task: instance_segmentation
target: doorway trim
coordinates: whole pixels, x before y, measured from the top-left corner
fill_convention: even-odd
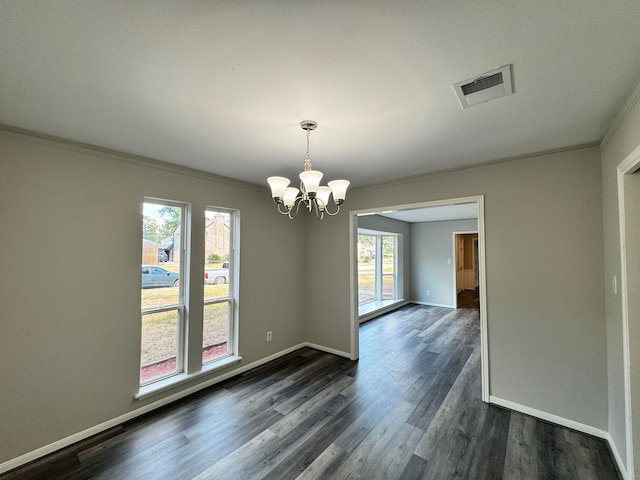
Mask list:
[[[630,325],[631,313],[638,317],[640,311],[630,312],[629,299],[629,289],[630,277],[634,275],[637,283],[638,275],[631,267],[628,252],[631,248],[634,255],[638,256],[638,249],[637,242],[627,242],[627,229],[632,220],[626,206],[629,202],[629,197],[640,197],[640,189],[631,187],[628,192],[624,187],[629,175],[634,174],[639,175],[640,163],[640,145],[617,166],[617,175],[619,222],[621,269],[620,288],[622,308],[623,355],[624,377],[625,410],[627,473],[630,479],[636,478],[634,468],[634,428],[632,380],[632,372],[640,372],[640,362],[631,358],[630,349],[631,327],[636,331],[639,325]],[[637,218],[634,224],[638,225]]]
[[[359,326],[357,286],[357,238],[358,214],[370,214],[387,210],[403,210],[470,203],[476,203],[478,208],[478,230],[479,284],[481,359],[482,393],[482,401],[489,404],[490,392],[490,380],[489,355],[487,297],[485,243],[484,195],[470,196],[417,203],[386,206],[350,211],[349,215],[350,295],[350,315],[351,329],[350,334],[351,360],[359,359]]]

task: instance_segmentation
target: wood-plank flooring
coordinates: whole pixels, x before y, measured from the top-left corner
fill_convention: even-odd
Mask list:
[[[355,362],[307,347],[91,439],[3,476],[12,479],[150,479],[210,480],[298,479],[506,479],[583,479],[615,480],[619,477],[605,441],[482,403],[480,380],[479,318],[477,309],[452,309],[410,305],[360,326],[360,360]]]
[[[479,290],[478,289],[474,290],[462,290],[457,293],[457,308],[472,308],[479,309]]]

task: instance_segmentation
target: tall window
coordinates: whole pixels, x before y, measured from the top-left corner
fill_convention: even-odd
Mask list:
[[[376,256],[376,237],[373,235],[358,235],[358,284],[359,306],[376,300],[376,266],[375,262]]]
[[[202,360],[204,365],[232,354],[233,317],[233,285],[232,281],[233,263],[233,223],[234,217],[231,211],[219,209],[207,209],[205,215],[205,257],[203,327]]]
[[[204,245],[204,269],[201,263],[202,255],[190,255],[187,238],[194,242],[191,228],[194,224],[192,207],[183,203],[147,198],[143,204],[143,229],[141,293],[141,341],[140,386],[155,389],[150,384],[176,376],[175,381],[180,381],[184,375],[193,375],[216,368],[216,362],[221,361],[219,366],[228,365],[235,360],[234,343],[235,326],[234,317],[237,304],[234,294],[234,226],[237,212],[228,209],[211,207],[204,210],[204,238],[193,243]],[[189,272],[205,270],[202,283],[188,282]],[[199,298],[189,294],[201,289],[204,300],[202,305],[188,304],[190,298]],[[201,349],[201,362],[186,363],[188,358],[195,359],[188,353],[194,349]],[[202,308],[202,338],[199,337],[199,328],[195,328],[200,316],[197,308]],[[169,380],[160,384],[160,388],[174,381]]]
[[[183,245],[184,231],[185,205],[176,203],[149,199],[143,205],[143,234],[141,280],[141,317],[142,327],[140,384],[145,385],[163,378],[178,374],[184,371],[182,350],[184,344],[185,318],[183,277],[184,273],[185,250]]]
[[[397,261],[396,257],[397,245],[397,235],[382,235],[380,239],[381,245],[381,254],[382,296],[383,300],[395,299],[397,297],[396,286],[396,265]]]
[[[392,300],[397,298],[397,235],[377,233],[358,234],[358,283],[359,305],[386,300]]]

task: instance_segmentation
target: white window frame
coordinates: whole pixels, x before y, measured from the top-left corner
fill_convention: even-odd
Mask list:
[[[155,377],[145,382],[140,382],[140,386],[143,387],[174,376],[184,373],[185,369],[184,354],[186,350],[184,346],[185,344],[185,308],[183,303],[150,308],[141,310],[141,316],[172,311],[176,311],[177,315],[177,336],[176,340],[177,344],[176,349],[176,370],[165,375]],[[140,369],[141,371],[142,365],[141,364]]]
[[[242,361],[242,357],[238,353],[239,308],[238,275],[239,268],[240,210],[231,208],[206,205],[202,213],[209,209],[229,212],[232,217],[233,227],[231,231],[229,260],[230,260],[229,282],[230,288],[229,295],[223,299],[214,299],[211,303],[228,301],[231,309],[228,321],[228,342],[229,354],[215,358],[210,362],[202,363],[202,350],[203,338],[201,334],[199,339],[193,337],[193,332],[199,329],[189,327],[190,318],[188,313],[204,307],[204,302],[199,305],[190,303],[193,296],[203,299],[203,289],[200,295],[191,295],[191,289],[196,288],[204,289],[203,279],[195,284],[189,285],[191,268],[202,269],[202,265],[192,265],[193,259],[190,251],[194,227],[193,222],[199,222],[201,218],[194,218],[194,214],[200,215],[201,209],[194,209],[190,203],[167,200],[159,198],[145,197],[144,202],[166,205],[183,206],[185,210],[182,219],[181,257],[183,260],[181,266],[179,304],[166,306],[167,308],[180,307],[180,333],[179,352],[180,358],[176,360],[176,365],[180,362],[181,370],[165,377],[158,377],[149,382],[139,386],[138,390],[134,397],[138,401],[187,383],[204,375],[209,375],[216,371],[229,367]],[[199,345],[198,352],[199,362],[195,361],[196,356],[194,350]],[[194,314],[193,318],[199,317],[202,322],[202,316]],[[199,263],[201,257],[197,255]]]
[[[176,361],[176,369],[172,372],[154,378],[144,382],[140,381],[140,388],[145,387],[182,374],[186,371],[187,366],[185,360],[187,352],[186,344],[187,340],[186,335],[188,320],[187,310],[185,306],[186,291],[185,287],[190,265],[189,247],[189,221],[191,210],[188,203],[149,197],[145,197],[143,202],[162,206],[177,207],[181,208],[181,214],[179,230],[180,246],[180,264],[178,290],[178,303],[141,309],[141,323],[143,315],[172,311],[176,311],[177,316]],[[142,368],[142,356],[140,353],[140,362],[139,373]]]
[[[216,357],[206,362],[202,361],[203,369],[215,367],[221,362],[230,357],[235,357],[237,348],[236,341],[236,327],[237,323],[236,314],[236,300],[235,275],[237,262],[236,251],[236,234],[238,211],[233,209],[213,206],[207,206],[204,211],[217,211],[229,214],[229,259],[228,296],[211,299],[204,299],[203,304],[203,322],[204,320],[204,308],[209,305],[228,303],[227,332],[227,354]]]
[[[385,232],[369,230],[358,231],[358,236],[370,236],[375,238],[375,259],[374,278],[375,282],[374,293],[374,299],[368,302],[358,305],[361,307],[370,303],[397,300],[398,296],[398,240],[399,234],[390,232]],[[393,299],[384,299],[384,281],[383,260],[384,255],[383,250],[383,237],[393,237],[394,255],[393,286]]]

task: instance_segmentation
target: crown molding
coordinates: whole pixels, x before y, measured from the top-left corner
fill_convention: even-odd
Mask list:
[[[33,141],[48,144],[55,147],[77,152],[89,153],[113,160],[125,162],[198,178],[237,187],[262,192],[268,189],[259,185],[190,168],[181,166],[147,157],[135,155],[50,135],[7,125],[0,124],[0,132],[17,137],[27,137]]]
[[[538,157],[560,153],[596,147],[600,147],[600,142],[591,142],[583,144],[555,149],[537,152],[514,157],[510,157],[479,163],[475,165],[440,170],[432,172],[406,177],[398,178],[393,180],[360,186],[351,189],[351,191],[364,191],[372,189],[377,189],[383,186],[400,186],[458,173],[471,171],[513,162],[529,161]]]
[[[614,119],[612,124],[600,143],[601,150],[611,141],[611,140],[622,124],[626,119],[635,105],[640,101],[640,82],[638,84]]]

